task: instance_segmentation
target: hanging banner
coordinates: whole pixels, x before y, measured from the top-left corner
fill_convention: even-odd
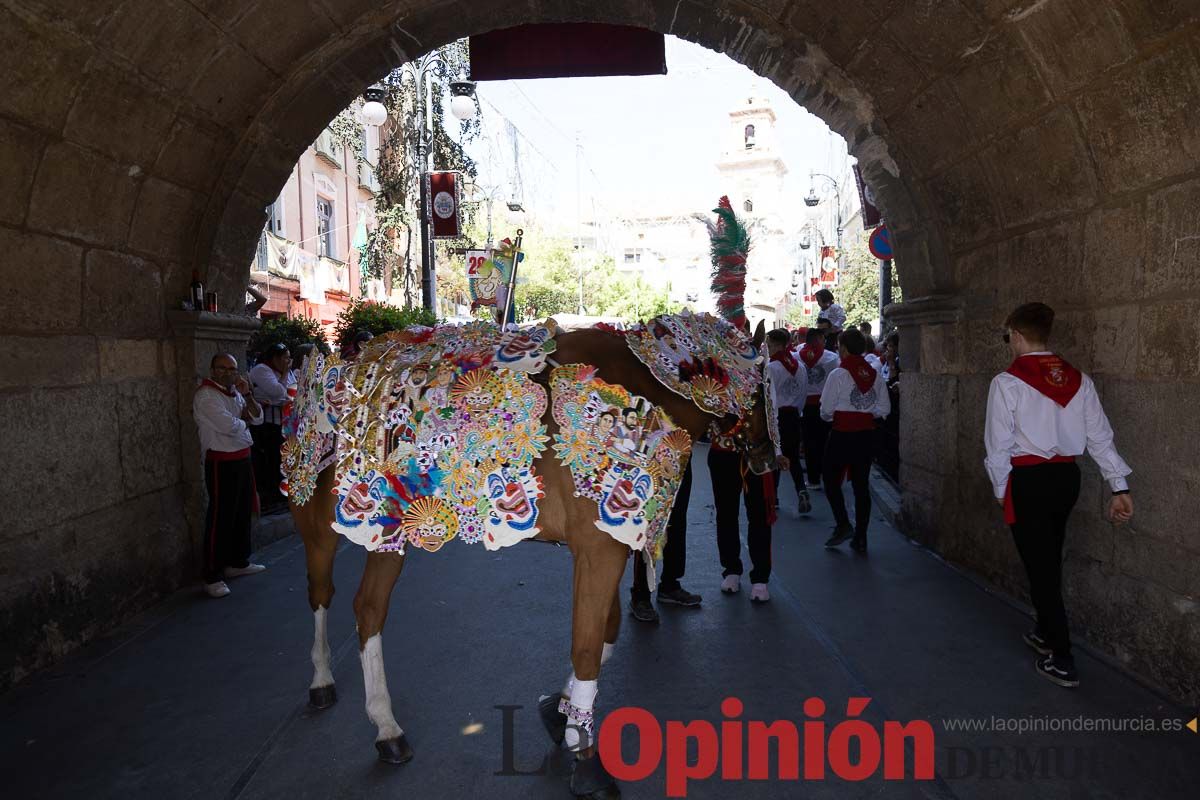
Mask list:
[[[876,204],[875,196],[870,186],[865,183],[859,167],[856,163],[852,168],[859,193],[862,210],[863,227],[868,229],[880,225],[882,221],[882,215]]]
[[[555,23],[516,26],[469,37],[471,81],[567,77],[583,77],[667,74],[664,34],[638,27],[589,23]]]
[[[460,226],[459,211],[460,207],[459,188],[459,173],[444,171],[427,173],[428,216],[432,229],[433,238],[456,238],[460,236]]]
[[[821,248],[821,259],[819,267],[820,271],[818,279],[818,283],[824,286],[832,286],[837,284],[838,273],[837,266],[837,252],[835,247],[824,244]]]

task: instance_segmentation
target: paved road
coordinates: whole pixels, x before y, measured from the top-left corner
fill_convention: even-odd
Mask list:
[[[503,775],[506,749],[516,770],[534,772],[549,750],[532,707],[539,693],[557,688],[568,669],[570,558],[564,547],[529,544],[494,553],[465,545],[411,557],[394,597],[384,644],[396,714],[416,750],[416,759],[398,769],[377,763],[367,720],[350,603],[364,555],[347,544],[340,553],[330,631],[341,703],[322,713],[306,709],[312,619],[306,607],[303,553],[293,536],[260,553],[270,571],[234,582],[232,596],[216,602],[187,591],[0,699],[0,785],[4,798],[535,798],[569,797],[554,760],[544,775]],[[949,719],[1186,720],[1195,712],[1174,707],[1119,673],[1081,653],[1082,688],[1062,690],[1035,675],[1032,656],[1019,639],[1029,619],[876,519],[868,559],[820,547],[832,523],[822,495],[811,518],[800,519],[789,487],[775,532],[772,603],[752,607],[747,595],[720,596],[709,482],[702,452],[697,454],[686,587],[705,595],[702,609],[662,608],[662,625],[650,627],[626,618],[618,648],[600,683],[600,712],[622,705],[642,706],[664,720],[721,722],[720,701],[731,694],[745,703],[742,720],[804,720],[804,699],[824,698],[828,728],[843,720],[847,697],[870,697],[865,720],[929,720],[936,736],[937,781],[848,781],[829,776],[822,781],[692,781],[687,796],[698,798],[1155,798],[1193,798],[1200,781],[1200,736],[1189,732],[1027,733],[948,730]],[[667,792],[662,765],[650,778],[622,786],[626,798],[660,798]],[[514,706],[509,737],[499,706]]]

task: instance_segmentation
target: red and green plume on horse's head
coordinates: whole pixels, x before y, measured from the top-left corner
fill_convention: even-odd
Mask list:
[[[749,235],[745,227],[735,214],[727,196],[722,196],[716,209],[717,221],[708,223],[711,244],[712,276],[711,290],[717,295],[718,313],[741,330],[747,326],[744,305],[744,296],[746,285],[746,261],[751,244]]]

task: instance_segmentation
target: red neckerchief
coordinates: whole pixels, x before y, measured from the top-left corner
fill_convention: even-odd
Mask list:
[[[795,375],[799,365],[795,359],[791,354],[785,346],[771,356],[769,361],[781,363],[791,375]]]
[[[215,389],[229,397],[234,397],[235,395],[232,391],[228,390],[224,387],[210,379],[206,378],[202,382],[201,386],[207,386]]]
[[[823,341],[813,345],[807,344],[803,345],[800,351],[800,358],[805,363],[806,367],[811,368],[816,364],[825,352],[825,347]]]
[[[1083,374],[1056,354],[1031,354],[1017,357],[1006,371],[1063,407],[1066,407],[1081,387]]]
[[[878,372],[868,363],[862,355],[855,355],[849,354],[841,358],[840,366],[849,372],[860,392],[865,393],[871,389],[874,384]]]

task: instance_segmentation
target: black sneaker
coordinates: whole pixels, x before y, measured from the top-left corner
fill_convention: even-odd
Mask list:
[[[798,513],[803,514],[811,513],[812,509],[811,500],[807,491],[801,491],[799,494],[799,500]]]
[[[867,550],[867,542],[865,536],[862,537],[856,536],[851,539],[850,545],[851,549],[860,554],[866,554]]]
[[[848,526],[838,526],[834,528],[831,537],[823,544],[827,548],[834,548],[853,537],[853,529]]]
[[[664,602],[689,607],[700,606],[702,599],[700,595],[688,592],[681,587],[665,590],[660,588],[658,592],[658,599],[660,603]]]
[[[1042,636],[1035,630],[1023,634],[1023,641],[1032,649],[1041,655],[1046,656],[1052,655],[1052,650]]]
[[[630,608],[630,612],[633,617],[641,622],[652,623],[659,623],[659,615],[657,611],[648,599],[636,599],[631,601]]]
[[[1035,667],[1042,676],[1061,686],[1071,688],[1078,687],[1080,682],[1074,666],[1057,659],[1052,655],[1043,659],[1039,658],[1035,663]]]

